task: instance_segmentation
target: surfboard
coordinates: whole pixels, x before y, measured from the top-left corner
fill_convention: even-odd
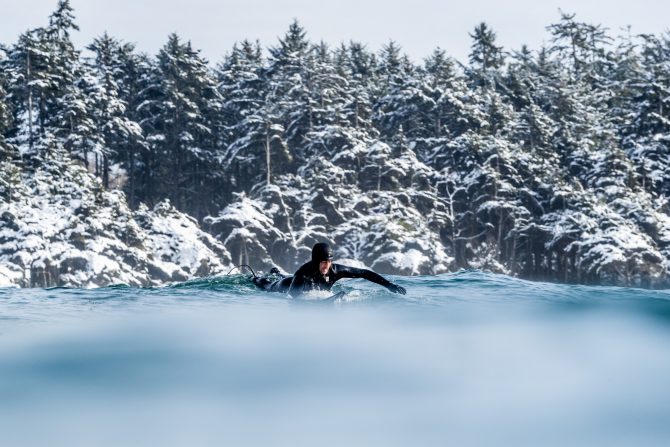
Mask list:
[[[331,296],[326,298],[323,300],[320,301],[324,302],[332,302],[339,298],[341,298],[347,293],[343,291],[341,291]]]

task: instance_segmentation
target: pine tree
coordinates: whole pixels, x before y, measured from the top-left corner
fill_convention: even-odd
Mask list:
[[[429,95],[434,102],[434,106],[430,112],[428,120],[432,122],[432,133],[437,138],[441,137],[445,131],[445,117],[449,121],[453,121],[447,118],[450,113],[448,89],[452,88],[456,79],[455,63],[452,59],[447,57],[445,52],[438,47],[425,61],[424,67],[426,80],[429,90]]]
[[[3,63],[4,69],[8,75],[8,97],[15,111],[15,115],[24,118],[16,121],[14,126],[7,134],[18,144],[25,143],[28,147],[26,151],[29,156],[34,155],[34,147],[38,134],[43,135],[45,131],[45,119],[44,114],[47,92],[53,88],[53,80],[50,73],[51,60],[44,29],[40,28],[25,33],[20,36],[18,42],[9,49],[7,58]]]
[[[12,126],[13,116],[10,106],[6,101],[7,97],[6,88],[8,80],[5,71],[5,67],[4,63],[5,61],[4,48],[0,47],[0,142],[4,143],[6,134]]]
[[[346,104],[351,102],[348,81],[345,75],[339,73],[334,63],[331,50],[324,41],[313,47],[314,58],[313,64],[310,68],[312,72],[311,95],[315,102],[314,123],[315,127],[332,126],[343,126],[348,124],[345,108]]]
[[[38,144],[38,138],[50,138],[48,134],[58,131],[62,126],[61,118],[67,102],[80,97],[74,82],[77,73],[79,53],[75,50],[70,38],[71,31],[78,29],[68,0],[60,0],[56,10],[50,17],[48,26],[29,31],[21,35],[17,43],[10,48],[5,66],[10,75],[8,94],[18,116],[26,117],[16,121],[16,127],[9,133],[15,143],[28,146],[25,151],[26,156],[39,158],[45,154],[36,149],[37,145],[43,148],[51,147],[51,144]]]
[[[141,122],[151,147],[151,154],[148,158],[147,167],[153,178],[155,190],[151,192],[154,198],[168,197],[178,209],[198,213],[211,191],[213,174],[206,168],[215,161],[216,149],[213,129],[219,116],[221,100],[216,87],[216,82],[207,67],[206,61],[199,56],[197,51],[193,50],[190,43],[182,43],[176,34],[172,34],[158,55],[158,63],[144,91],[145,100],[141,106],[146,116]]]
[[[551,145],[551,141],[556,125],[549,115],[553,107],[550,74],[551,67],[543,63],[541,58],[537,58],[524,46],[520,52],[516,54],[510,64],[504,81],[508,92],[508,101],[512,103],[518,114],[512,134],[512,140],[518,143],[524,150],[536,157],[538,162],[543,166],[543,172],[549,174],[550,168],[557,166],[559,161],[555,157],[555,152]],[[542,175],[542,172],[535,172],[534,175]]]
[[[267,184],[272,183],[272,174],[274,169],[283,165],[282,161],[291,161],[284,139],[284,129],[277,111],[278,105],[270,100],[270,82],[264,69],[258,45],[254,46],[245,40],[240,47],[235,46],[232,53],[219,70],[219,89],[224,99],[223,106],[226,128],[229,135],[219,156],[220,162],[226,170],[234,170],[230,178],[233,187],[246,190],[263,181]]]
[[[609,67],[606,47],[612,40],[607,34],[607,30],[601,26],[575,21],[575,14],[567,14],[561,11],[561,17],[560,22],[547,27],[552,37],[552,44],[551,51],[556,54],[561,62],[572,68],[570,75],[574,78],[585,76],[590,76],[593,82],[599,82]]]
[[[374,54],[369,53],[361,43],[351,42],[349,46],[344,48],[338,67],[348,81],[347,91],[344,95],[347,99],[343,110],[351,126],[373,136],[375,132],[372,122],[372,111],[373,105],[376,65]]]
[[[94,73],[94,80],[91,86],[94,90],[89,93],[92,103],[92,116],[97,132],[102,137],[101,169],[95,171],[101,171],[104,186],[109,188],[109,180],[110,160],[126,160],[128,156],[123,156],[122,152],[141,138],[141,129],[138,123],[128,118],[127,113],[127,103],[120,97],[122,96],[120,84],[123,80],[123,63],[120,57],[122,44],[106,34],[96,39],[87,48],[94,53],[94,59],[88,62],[88,69]]]
[[[67,101],[77,101],[80,96],[75,81],[80,72],[79,52],[75,49],[70,37],[71,32],[80,29],[74,22],[73,10],[70,5],[68,0],[59,0],[57,8],[49,18],[49,25],[46,29],[45,34],[48,40],[51,58],[50,65],[50,75],[53,80],[52,89],[48,93],[46,100],[46,111],[45,122],[57,128],[63,125],[59,117],[63,109],[67,107]]]
[[[151,181],[151,177],[143,175],[147,170],[144,164],[149,155],[149,144],[145,137],[141,122],[147,118],[140,106],[142,105],[147,97],[151,98],[150,80],[153,67],[152,62],[146,54],[137,54],[132,44],[119,42],[118,54],[116,58],[120,65],[119,76],[116,80],[118,88],[119,100],[127,104],[125,116],[131,121],[139,124],[141,135],[124,140],[123,144],[116,150],[118,158],[114,161],[120,164],[127,173],[128,179],[125,188],[129,204],[133,208],[137,207],[146,195],[145,188],[146,180]],[[148,94],[145,89],[149,90]]]
[[[259,42],[253,43],[245,39],[240,45],[235,44],[231,52],[219,66],[216,71],[219,91],[224,100],[222,112],[224,119],[224,124],[231,130],[238,123],[252,110],[256,108],[262,103],[266,88],[265,89],[262,67],[263,61]]]
[[[6,82],[4,72],[0,69],[0,202],[3,201],[11,202],[20,182],[20,170],[21,160],[20,155],[14,146],[9,144],[6,140],[5,135],[7,131],[11,128],[13,117],[9,104],[5,102],[6,94],[5,88]],[[2,63],[4,58],[0,52],[0,63]]]
[[[338,68],[335,64],[334,55],[330,50],[327,45],[323,43],[313,47],[313,59],[310,65],[311,77],[310,96],[314,105],[313,114],[314,119],[312,130],[305,134],[304,155],[311,158],[318,157],[331,158],[356,146],[365,145],[370,135],[369,128],[352,126],[351,119],[351,108],[353,103],[362,99],[353,97],[354,93],[345,67]]]
[[[473,32],[470,36],[472,39],[471,51],[469,56],[472,72],[471,76],[476,85],[490,84],[495,82],[495,77],[492,78],[492,74],[502,67],[505,61],[502,47],[496,45],[496,33],[489,28],[487,24],[483,22],[476,26]]]
[[[433,125],[425,118],[436,105],[435,101],[430,95],[430,90],[415,71],[413,67],[409,66],[406,57],[402,55],[399,47],[392,41],[383,48],[380,56],[379,75],[382,82],[382,89],[374,110],[374,122],[381,135],[390,141],[394,141],[401,126],[404,134],[411,140],[430,135]]]
[[[616,103],[613,111],[618,120],[622,135],[622,145],[635,165],[641,187],[655,195],[668,196],[670,192],[670,185],[667,180],[670,176],[670,108],[666,103],[670,93],[670,70],[667,66],[667,61],[670,54],[670,40],[666,37],[644,36],[640,54],[629,48],[619,56],[621,71],[616,74]]]
[[[270,59],[267,74],[269,82],[267,100],[277,106],[277,112],[283,121],[279,124],[284,128],[286,141],[293,155],[299,160],[305,160],[305,155],[302,150],[305,135],[312,130],[315,123],[314,111],[317,106],[316,100],[311,94],[314,77],[313,63],[314,59],[313,49],[306,37],[306,32],[298,22],[294,21],[289,28],[277,46],[270,48]]]
[[[74,158],[80,160],[88,169],[91,159],[94,159],[95,174],[104,178],[102,160],[106,160],[110,153],[110,149],[106,144],[94,117],[95,97],[100,92],[97,80],[91,71],[85,67],[77,67],[77,77],[67,89],[60,101],[61,105],[56,118],[54,134],[62,141],[63,145]]]

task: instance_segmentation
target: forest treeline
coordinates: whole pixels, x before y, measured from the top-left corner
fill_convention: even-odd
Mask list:
[[[478,265],[525,277],[567,281],[649,285],[668,284],[670,257],[670,35],[614,35],[601,26],[581,22],[572,14],[561,13],[556,23],[547,26],[548,46],[533,50],[525,47],[509,52],[497,44],[495,32],[483,22],[473,30],[469,61],[460,64],[439,47],[421,63],[411,60],[393,40],[376,53],[357,41],[335,45],[311,41],[297,20],[271,47],[247,39],[236,43],[217,65],[209,63],[190,42],[173,33],[155,57],[137,51],[133,45],[103,33],[84,49],[76,49],[70,38],[78,29],[69,0],[60,0],[47,25],[26,32],[0,49],[0,200],[12,201],[12,189],[26,173],[60,156],[86,166],[108,188],[122,188],[131,207],[169,200],[173,206],[201,221],[220,214],[243,197],[261,197],[270,185],[282,185],[287,176],[325,177],[323,183],[355,185],[355,192],[428,191],[433,196],[424,204],[413,194],[408,203],[425,216],[439,207],[439,219],[429,225],[445,249],[448,270]],[[352,150],[358,155],[340,179],[334,170],[309,168],[322,159],[338,167]],[[396,163],[408,154],[413,163]]]

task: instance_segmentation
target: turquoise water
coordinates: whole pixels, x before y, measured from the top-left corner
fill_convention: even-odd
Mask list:
[[[60,289],[0,289],[0,444],[10,446],[236,446],[240,445],[343,446],[471,445],[556,446],[667,446],[670,435],[670,292],[533,283],[477,271],[427,277],[392,278],[409,290],[404,297],[360,280],[338,283],[335,289],[348,291],[344,299],[328,304],[313,295],[302,301],[257,292],[242,275],[193,281],[168,287],[149,289],[111,287],[92,290]]]

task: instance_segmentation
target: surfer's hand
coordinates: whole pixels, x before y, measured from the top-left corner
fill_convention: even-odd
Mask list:
[[[404,295],[406,294],[406,289],[403,287],[395,284],[391,284],[387,287],[391,292],[398,293]]]

